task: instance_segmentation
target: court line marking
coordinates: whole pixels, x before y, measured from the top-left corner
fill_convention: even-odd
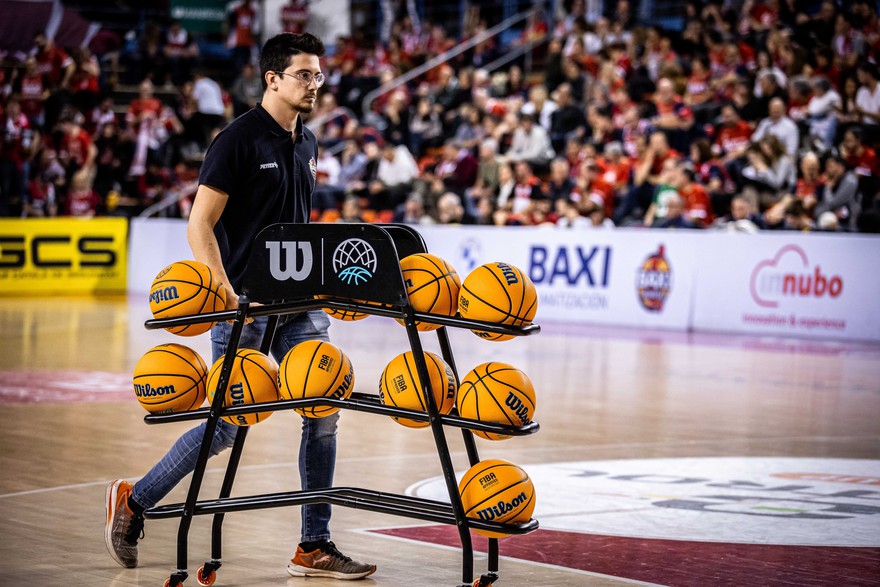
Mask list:
[[[729,445],[733,443],[755,443],[789,441],[817,441],[828,442],[832,441],[873,440],[878,436],[791,436],[738,439],[723,439],[667,442],[653,443],[649,442],[637,443],[604,444],[591,446],[577,445],[523,448],[515,450],[520,453],[535,453],[552,452],[556,454],[563,452],[577,452],[582,454],[586,451],[627,449],[632,448],[656,448],[686,446],[692,447],[721,445]],[[98,481],[40,488],[4,494],[0,494],[0,499],[105,485],[113,480],[108,479]],[[427,453],[404,455],[370,456],[348,457],[337,459],[336,463],[354,462],[358,463],[408,459],[423,459],[436,457],[437,453]],[[293,467],[298,467],[298,462],[285,462],[240,466],[237,470],[258,470]],[[210,468],[205,470],[206,474],[225,473],[225,468]],[[467,455],[465,451],[451,451],[451,457],[462,457]],[[125,478],[135,482],[141,476]],[[412,484],[415,486],[428,481],[427,479]],[[490,450],[488,458],[492,458],[493,451]]]
[[[47,487],[8,493],[0,495],[0,499],[75,489],[96,486],[105,486],[113,480],[111,479],[97,481]],[[380,461],[390,459],[424,459],[432,456],[436,457],[436,453],[425,453],[423,454],[363,457],[348,457],[341,459],[337,459],[337,464],[348,462]],[[240,466],[237,470],[260,470],[282,468],[298,468],[298,462],[289,462],[283,462]],[[225,474],[226,468],[207,468],[204,474]],[[123,477],[132,482],[139,480],[141,476]]]
[[[621,583],[646,587],[666,587],[660,584],[645,582],[627,578],[587,571],[546,563],[506,556],[499,556],[499,561],[506,561],[570,573],[589,576],[609,580],[617,581]],[[378,533],[375,530],[390,530],[403,528],[428,527],[424,525],[413,525],[411,526],[393,526],[348,530],[355,533],[367,534],[371,537],[376,537],[408,543],[420,546],[427,546],[453,552],[460,553],[462,549],[427,541],[424,541]],[[488,554],[475,550],[473,552],[475,561],[488,559]],[[499,576],[503,579],[505,575],[501,572]],[[475,570],[475,578],[479,572]]]

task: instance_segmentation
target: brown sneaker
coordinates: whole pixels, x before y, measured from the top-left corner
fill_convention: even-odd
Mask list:
[[[361,563],[341,554],[331,541],[323,541],[313,551],[305,552],[301,546],[298,547],[294,557],[288,567],[289,575],[297,576],[329,577],[344,580],[353,580],[367,577],[376,571],[376,566]]]
[[[128,507],[128,500],[132,490],[132,485],[124,480],[115,480],[107,488],[105,498],[105,507],[107,515],[105,530],[105,542],[108,550],[114,560],[124,567],[131,568],[136,567],[138,563],[137,542],[142,536],[144,521],[143,516],[135,513]]]

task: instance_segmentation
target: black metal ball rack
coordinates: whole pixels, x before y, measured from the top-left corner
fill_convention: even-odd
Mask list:
[[[320,308],[326,308],[402,319],[421,381],[430,382],[416,322],[439,324],[437,332],[442,355],[460,382],[445,326],[520,336],[534,335],[540,331],[538,324],[519,328],[466,319],[415,312],[408,299],[399,261],[410,254],[428,252],[420,234],[406,225],[330,224],[275,224],[264,229],[255,239],[236,310],[147,321],[144,327],[154,329],[225,320],[233,320],[228,348],[211,407],[180,413],[147,415],[147,425],[207,419],[206,429],[185,502],[154,507],[144,513],[149,519],[180,518],[177,543],[177,570],[165,582],[166,587],[180,586],[188,576],[188,533],[194,515],[213,515],[211,558],[199,570],[196,577],[200,585],[211,585],[221,564],[222,525],[225,513],[317,503],[325,503],[457,526],[462,548],[462,587],[489,586],[499,578],[498,538],[489,538],[488,571],[474,580],[471,528],[513,535],[527,534],[539,528],[537,520],[516,524],[490,522],[466,517],[459,493],[444,427],[460,427],[471,467],[480,461],[472,430],[515,436],[531,435],[540,429],[536,421],[519,427],[483,422],[439,413],[427,383],[422,390],[427,412],[385,406],[376,394],[354,392],[349,399],[317,398],[277,401],[231,407],[222,407],[235,354],[247,317],[268,316],[268,324],[261,343],[261,352],[268,354],[280,316]],[[220,417],[318,406],[329,406],[430,423],[451,503],[354,487],[337,487],[237,497],[230,496],[249,426],[238,429],[218,498],[198,499],[217,423]]]

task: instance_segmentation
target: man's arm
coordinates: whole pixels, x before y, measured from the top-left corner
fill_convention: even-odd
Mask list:
[[[214,233],[214,228],[227,204],[228,198],[227,194],[201,183],[198,188],[189,218],[187,230],[187,237],[194,256],[196,260],[207,265],[223,285],[226,291],[226,297],[227,309],[234,309],[238,307],[238,295],[233,289],[223,266],[218,242]]]

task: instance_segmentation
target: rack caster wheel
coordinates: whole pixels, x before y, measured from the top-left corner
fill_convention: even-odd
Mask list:
[[[472,582],[472,587],[490,587],[494,582],[498,580],[499,576],[495,573],[490,573],[483,575]]]
[[[183,587],[184,580],[186,579],[186,573],[184,572],[182,576],[178,574],[173,575],[164,581],[163,587]]]
[[[212,569],[208,570],[207,571],[204,566],[199,568],[196,577],[198,584],[202,586],[208,587],[214,584],[216,580],[216,570]]]
[[[171,579],[169,578],[165,580],[163,587],[184,587],[182,582],[176,583],[172,586]]]

